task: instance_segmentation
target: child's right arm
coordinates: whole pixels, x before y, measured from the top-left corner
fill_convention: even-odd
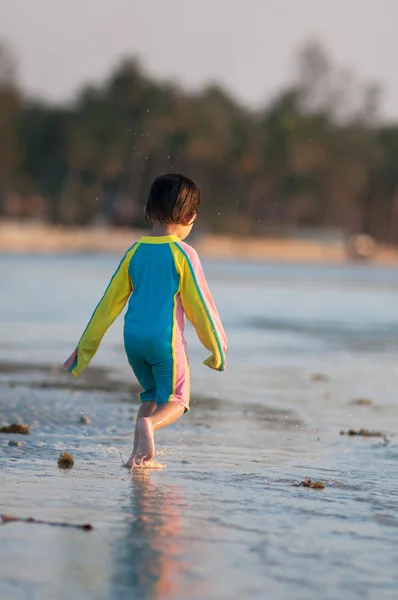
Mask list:
[[[96,352],[105,333],[123,309],[133,289],[128,270],[130,260],[137,246],[133,246],[126,254],[120,263],[93,314],[79,342],[77,347],[64,364],[64,367],[77,377],[86,369]]]
[[[178,249],[175,255],[177,267],[180,273],[180,293],[182,306],[187,317],[193,325],[202,344],[211,352],[211,356],[205,360],[204,364],[215,370],[222,371],[226,369],[226,358],[227,342],[226,335],[217,310],[206,281],[199,258],[195,250],[188,244],[176,244]]]

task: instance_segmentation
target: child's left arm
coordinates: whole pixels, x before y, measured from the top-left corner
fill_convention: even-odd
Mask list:
[[[205,365],[215,370],[224,371],[226,367],[227,338],[219,315],[205,278],[199,258],[195,250],[187,244],[176,244],[179,251],[175,255],[176,263],[181,276],[180,291],[182,304],[185,314],[193,325],[202,344],[210,351],[211,355],[204,361]]]
[[[63,365],[68,370],[76,377],[80,375],[86,368],[94,356],[104,335],[123,309],[127,301],[133,290],[132,283],[128,272],[128,268],[130,255],[127,253],[122,260],[114,274],[102,298],[96,308],[75,350]]]

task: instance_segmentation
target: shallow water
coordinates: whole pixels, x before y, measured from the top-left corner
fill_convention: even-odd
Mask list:
[[[365,267],[323,267],[210,263],[204,266],[229,335],[228,373],[214,373],[200,365],[206,355],[190,330],[188,336],[192,368],[192,410],[174,426],[157,433],[158,460],[167,464],[166,471],[141,472],[130,476],[120,463],[130,452],[134,416],[137,409],[136,388],[122,349],[122,318],[108,333],[90,370],[77,381],[57,367],[73,348],[119,259],[111,257],[0,257],[0,426],[16,421],[31,424],[30,436],[0,435],[0,512],[24,517],[93,525],[93,532],[16,522],[0,526],[0,599],[116,599],[134,598],[213,599],[256,598],[393,599],[398,598],[398,437],[398,294],[398,271]],[[365,427],[387,433],[388,438],[340,436],[340,430]],[[64,449],[72,453],[76,464],[70,472],[57,469],[57,458]],[[309,476],[326,484],[324,491],[291,485]],[[372,399],[371,405],[356,405],[355,399]],[[81,412],[88,416],[92,424],[80,424]],[[10,439],[20,439],[20,447],[7,446]]]

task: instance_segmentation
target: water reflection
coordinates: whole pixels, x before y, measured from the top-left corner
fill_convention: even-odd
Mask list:
[[[184,543],[181,537],[183,527],[182,520],[186,508],[181,488],[154,482],[154,475],[147,471],[133,473],[129,501],[125,508],[130,514],[122,537],[117,541],[115,576],[112,583],[112,597],[122,598],[124,593],[129,593],[130,598],[155,599],[169,597],[177,598],[188,597],[189,593],[183,580],[186,567],[184,560]]]

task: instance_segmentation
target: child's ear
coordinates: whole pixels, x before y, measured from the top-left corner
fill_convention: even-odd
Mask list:
[[[196,219],[197,213],[195,212],[185,218],[183,222],[183,225],[186,226],[193,224],[193,223]]]

